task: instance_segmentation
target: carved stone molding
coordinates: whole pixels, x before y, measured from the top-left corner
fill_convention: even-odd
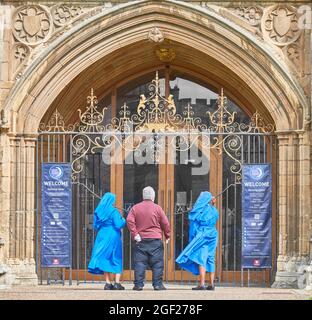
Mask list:
[[[51,34],[52,28],[52,19],[50,14],[48,10],[42,6],[38,5],[25,5],[18,8],[13,15],[13,33],[16,39],[22,43],[33,46],[35,46],[47,40]]]
[[[298,39],[301,34],[302,30],[298,27],[298,14],[296,8],[292,6],[288,5],[282,5],[278,4],[267,8],[265,13],[262,19],[261,27],[265,40],[269,41],[278,46],[284,46],[290,44],[294,42]]]

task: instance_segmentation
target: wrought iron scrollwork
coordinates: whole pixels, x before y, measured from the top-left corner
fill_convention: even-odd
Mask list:
[[[50,132],[48,133],[56,132],[54,133],[61,132],[70,132],[74,131],[77,125],[77,123],[65,126],[65,121],[63,117],[59,112],[57,108],[52,115],[47,123],[40,123],[39,128],[39,133]]]
[[[87,97],[87,102],[86,109],[82,114],[81,109],[78,109],[79,117],[80,121],[80,125],[78,129],[79,132],[103,132],[105,129],[103,125],[104,117],[106,108],[107,107],[103,108],[102,112],[98,111],[98,102],[97,98],[94,94],[94,91],[92,87],[90,96]]]
[[[235,131],[233,124],[237,113],[235,112],[232,113],[228,110],[227,105],[227,97],[225,97],[223,92],[223,88],[221,88],[221,93],[218,98],[217,110],[213,112],[214,113],[208,111],[207,113],[209,117],[211,124],[211,131],[217,133],[226,133],[224,132],[230,133]]]
[[[273,134],[274,126],[266,123],[257,111],[253,114],[249,124],[236,122],[237,112],[230,112],[227,103],[227,99],[222,88],[217,101],[217,107],[215,111],[207,112],[209,125],[203,124],[201,117],[196,117],[193,108],[190,104],[184,107],[182,114],[178,114],[172,94],[167,97],[161,96],[159,76],[157,71],[156,76],[148,87],[148,96],[141,94],[135,113],[132,115],[126,103],[121,106],[118,116],[112,118],[108,124],[104,123],[106,107],[100,112],[98,108],[98,100],[92,88],[87,100],[87,104],[84,112],[78,110],[79,122],[73,125],[66,126],[64,119],[57,109],[47,124],[42,123],[39,128],[41,133],[49,133],[53,132],[64,133],[72,132],[71,146],[73,151],[72,172],[73,181],[77,181],[77,176],[84,168],[83,160],[87,154],[110,148],[119,148],[128,152],[133,152],[137,155],[142,155],[142,149],[155,151],[155,160],[158,161],[167,147],[173,148],[177,151],[185,151],[195,146],[199,148],[216,149],[220,154],[224,153],[233,161],[229,170],[236,176],[236,183],[240,183],[242,166],[241,154],[242,138],[243,134]]]

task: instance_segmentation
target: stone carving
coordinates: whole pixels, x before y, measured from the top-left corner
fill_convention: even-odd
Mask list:
[[[8,123],[8,118],[6,113],[5,110],[2,109],[0,112],[0,131],[1,133],[1,128],[4,128]]]
[[[300,65],[300,48],[298,44],[294,43],[291,44],[285,48],[286,54],[288,59],[297,67],[301,66]]]
[[[51,17],[49,12],[43,7],[39,5],[26,5],[17,9],[13,16],[13,32],[16,39],[25,44],[32,45],[37,45],[47,40],[51,32],[52,28]]]
[[[241,7],[237,8],[233,8],[232,11],[234,11],[234,13],[242,18],[247,21],[250,25],[254,26],[258,26],[260,24],[263,13],[263,11],[261,7],[257,6],[252,6],[250,7],[245,7],[247,8]]]
[[[263,13],[263,9],[260,6],[256,5],[246,7],[240,6],[232,6],[226,7],[218,6],[209,2],[202,2],[200,5],[208,10],[212,10],[221,16],[231,21],[238,26],[243,28],[253,34],[262,39],[262,35],[260,29],[260,24]]]
[[[13,64],[13,78],[18,79],[21,77],[28,63],[35,59],[45,47],[49,46],[53,41],[68,31],[72,27],[84,21],[110,7],[108,3],[101,6],[94,7],[90,6],[77,6],[62,4],[58,4],[48,8],[42,5],[33,5],[31,4],[18,7],[13,15],[13,33],[16,40],[12,54]]]
[[[19,65],[20,64],[28,57],[28,56],[30,52],[29,47],[21,43],[18,43],[14,45],[14,55],[15,59]]]
[[[300,37],[301,31],[298,25],[298,17],[297,12],[295,8],[289,5],[276,5],[269,7],[262,20],[262,26],[261,24],[262,31],[266,37],[266,39],[272,42],[276,45],[280,46],[284,46],[294,42]]]
[[[304,269],[304,271],[306,279],[306,285],[305,289],[308,290],[312,290],[312,260],[310,264],[311,265],[306,266]]]
[[[27,62],[30,56],[31,51],[29,47],[26,45],[22,43],[15,43],[13,47],[14,60],[13,61],[13,71],[15,75],[15,79],[17,79],[19,78],[21,74],[21,70],[26,66],[26,62]]]
[[[174,60],[176,56],[176,52],[175,52],[174,48],[160,48],[156,49],[156,54],[160,60],[160,61],[165,62],[170,62]]]
[[[148,38],[149,40],[154,42],[159,43],[164,41],[164,36],[162,32],[156,27],[155,27],[151,29],[148,34]]]
[[[79,6],[58,5],[51,9],[51,11],[53,18],[54,23],[57,27],[61,27],[65,25],[78,16],[84,12],[83,8]]]
[[[175,50],[173,42],[168,39],[164,39],[164,40],[161,44],[156,46],[155,50],[155,54],[156,54],[160,61],[165,62],[170,62],[174,60],[176,56],[176,50]]]

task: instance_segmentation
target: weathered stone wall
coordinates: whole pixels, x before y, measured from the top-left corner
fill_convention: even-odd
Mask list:
[[[162,22],[164,35],[182,43],[178,28],[169,26],[176,19],[180,19],[189,33],[193,32],[196,39],[199,29],[207,29],[207,34],[201,38],[207,47],[217,40],[218,30],[224,30],[224,39],[219,41],[225,47],[232,39],[233,61],[238,65],[231,70],[239,76],[245,68],[251,74],[258,74],[259,87],[264,88],[264,83],[270,83],[266,88],[272,92],[263,103],[274,120],[277,128],[283,128],[277,133],[279,142],[278,191],[278,269],[275,286],[295,286],[304,266],[308,263],[310,250],[309,241],[312,231],[311,196],[311,68],[311,5],[309,1],[286,1],[282,3],[263,1],[217,1],[213,2],[193,1],[138,1],[138,11],[147,12],[149,7],[160,13],[172,13],[172,21]],[[34,247],[34,141],[37,130],[38,123],[47,109],[38,105],[45,95],[36,86],[45,76],[46,88],[58,74],[60,80],[68,61],[76,59],[74,53],[79,43],[81,58],[86,50],[96,43],[96,38],[90,40],[90,31],[82,28],[98,17],[102,17],[97,28],[101,28],[108,33],[115,20],[126,25],[127,18],[137,14],[128,1],[61,1],[3,1],[0,8],[0,173],[0,283],[16,283],[35,282]],[[250,65],[243,64],[235,51],[240,45],[251,60]],[[57,59],[65,49],[60,46],[64,40],[73,53],[61,62]],[[73,29],[81,26],[86,38],[84,49],[81,35],[74,34],[68,39]],[[265,78],[256,61],[261,61],[265,68],[271,71],[272,79]],[[252,90],[242,83],[239,87],[246,96]],[[82,64],[76,62],[76,71],[83,73]],[[194,41],[189,47],[199,47],[201,43]],[[58,85],[65,87],[68,83],[62,79]],[[141,42],[143,33],[136,31]],[[118,15],[114,16],[114,9],[119,10]],[[133,28],[133,24],[129,23],[128,28]],[[233,80],[233,87],[238,84]],[[202,69],[206,67],[202,61]]]

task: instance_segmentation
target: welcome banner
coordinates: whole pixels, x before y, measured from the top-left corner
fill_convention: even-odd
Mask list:
[[[271,268],[272,260],[272,170],[270,164],[244,164],[242,168],[242,253],[242,268]]]
[[[71,164],[67,163],[42,163],[42,204],[41,227],[41,265],[44,267],[71,267],[71,240],[72,232],[71,228],[72,222],[72,196],[71,173]]]

